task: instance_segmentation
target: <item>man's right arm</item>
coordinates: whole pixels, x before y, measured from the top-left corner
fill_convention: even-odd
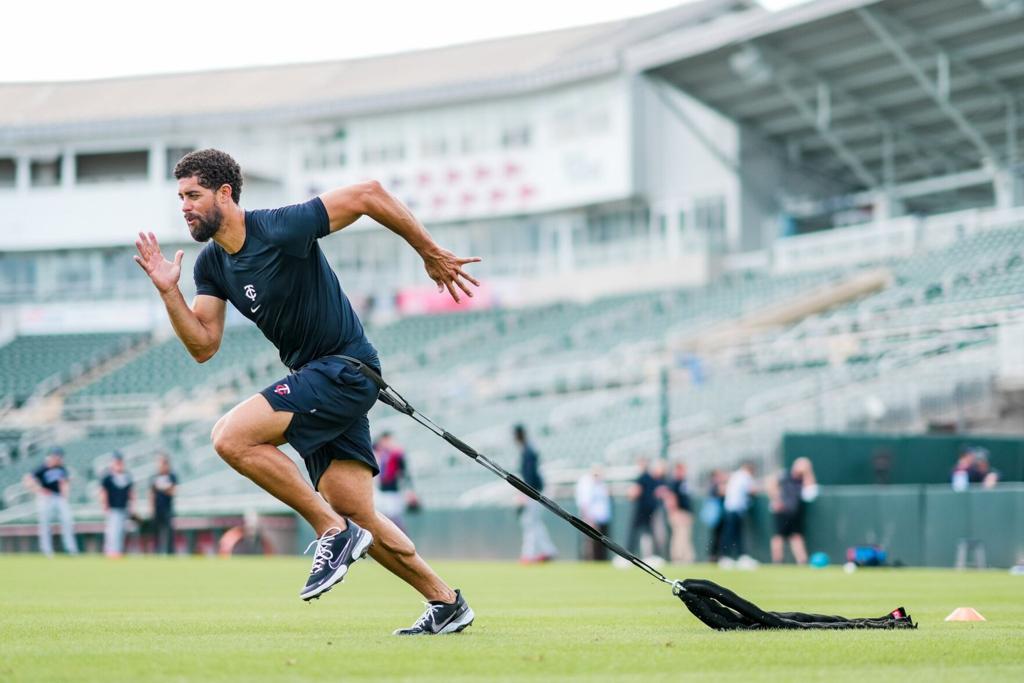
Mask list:
[[[213,296],[197,294],[190,308],[176,285],[170,292],[160,292],[173,329],[188,351],[197,362],[202,363],[212,358],[219,348],[223,334],[226,306],[225,301]]]
[[[172,263],[164,258],[154,233],[145,234],[140,232],[136,245],[139,252],[134,259],[149,277],[160,294],[175,332],[195,360],[201,363],[210,359],[219,348],[223,333],[226,305],[224,301],[214,296],[197,295],[191,308],[185,301],[178,286],[184,252],[179,249]]]

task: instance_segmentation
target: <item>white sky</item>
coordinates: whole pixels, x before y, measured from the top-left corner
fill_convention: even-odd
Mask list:
[[[92,0],[86,3],[63,0],[10,0],[3,6],[3,35],[0,39],[0,82],[85,79],[127,75],[337,59],[403,51],[587,24],[652,12],[685,2],[681,0],[362,0],[185,0],[173,3],[153,0]],[[800,4],[808,0],[760,0],[763,6],[773,10]]]

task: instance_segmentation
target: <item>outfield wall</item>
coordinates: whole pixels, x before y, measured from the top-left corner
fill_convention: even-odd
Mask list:
[[[876,484],[876,459],[887,458],[889,463],[888,484],[938,484],[950,482],[951,472],[963,446],[979,446],[988,449],[991,468],[999,472],[1001,481],[1024,481],[1024,439],[1017,437],[930,434],[926,435],[791,433],[784,436],[782,444],[784,460],[787,466],[798,456],[812,459],[819,483],[826,485]]]
[[[836,563],[843,563],[847,547],[859,544],[879,544],[888,550],[890,560],[907,565],[953,567],[960,539],[975,539],[984,544],[988,566],[1005,567],[1024,562],[1024,484],[1010,484],[991,490],[974,490],[958,493],[945,486],[870,486],[824,487],[818,499],[807,508],[807,541],[809,552],[824,551]],[[521,536],[514,508],[430,509],[406,518],[410,534],[426,558],[517,559]],[[765,498],[758,498],[750,514],[747,539],[753,557],[768,562],[772,522]],[[562,558],[578,558],[581,535],[556,516],[545,512],[545,520]],[[626,543],[632,510],[628,501],[617,501],[611,535],[617,542]],[[707,560],[708,529],[695,519],[694,536],[698,559]],[[301,551],[312,537],[312,531],[306,526],[299,535],[297,551]]]

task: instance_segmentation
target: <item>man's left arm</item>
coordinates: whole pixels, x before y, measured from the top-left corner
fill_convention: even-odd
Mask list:
[[[333,233],[351,224],[364,215],[374,220],[401,237],[421,255],[428,275],[438,286],[439,293],[446,288],[456,302],[460,301],[459,288],[469,297],[473,296],[469,284],[479,287],[479,282],[463,270],[464,265],[481,261],[478,257],[460,258],[439,246],[423,226],[401,202],[382,187],[379,182],[373,180],[329,191],[320,196],[329,217],[329,231]]]

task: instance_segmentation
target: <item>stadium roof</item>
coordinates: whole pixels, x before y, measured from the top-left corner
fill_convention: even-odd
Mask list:
[[[943,188],[941,177],[949,179],[946,185],[965,187],[991,176],[991,168],[1020,165],[1019,139],[1024,114],[1024,0],[820,0],[770,15],[737,20],[721,29],[696,35],[665,34],[627,51],[629,69],[651,73],[781,146],[792,159],[853,191],[899,185],[919,185],[919,195]]]
[[[0,141],[92,132],[99,128],[128,129],[179,122],[186,119],[215,123],[230,120],[281,120],[382,111],[520,93],[619,71],[623,49],[668,31],[681,30],[739,12],[765,13],[753,0],[703,0],[645,16],[587,26],[391,55],[339,61],[73,82],[0,84]]]

